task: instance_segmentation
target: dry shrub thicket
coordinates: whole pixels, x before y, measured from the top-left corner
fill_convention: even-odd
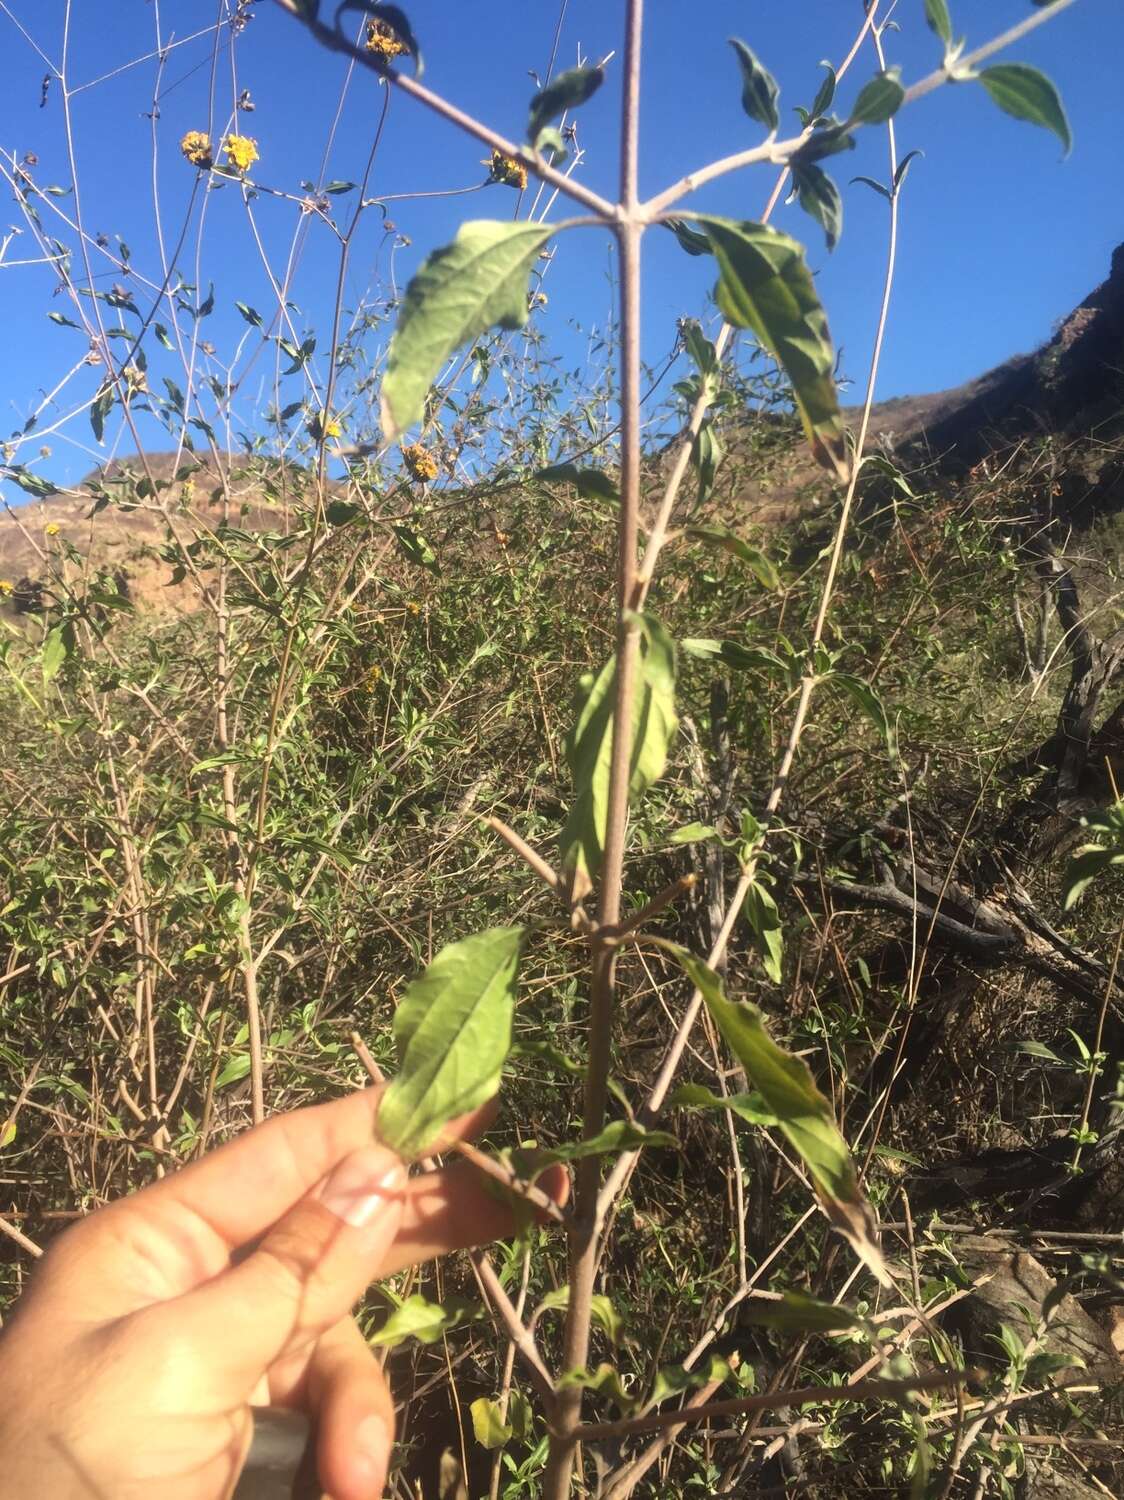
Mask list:
[[[675,224],[689,251],[715,255],[723,315],[669,329],[666,361],[639,366],[638,238],[696,203],[681,183],[638,214],[634,151],[642,5],[625,4],[622,209],[582,188],[581,104],[600,83],[581,69],[532,118],[532,150],[467,122],[490,150],[491,190],[532,248],[432,371],[413,369],[409,330],[441,297],[403,299],[388,273],[314,335],[299,323],[281,263],[272,306],[239,304],[246,333],[235,351],[208,344],[213,296],[190,273],[214,190],[240,198],[251,235],[269,194],[290,194],[296,246],[310,224],[335,237],[344,288],[358,231],[377,213],[379,113],[358,183],[283,184],[237,71],[254,43],[254,5],[227,0],[191,55],[224,62],[210,120],[182,148],[192,182],[182,236],[147,263],[95,231],[74,182],[56,194],[32,154],[0,156],[32,265],[16,272],[75,336],[80,361],[3,453],[6,477],[30,495],[5,517],[0,875],[0,1248],[9,1298],[66,1220],[196,1156],[253,1120],[365,1082],[354,1034],[388,1075],[398,1067],[391,1022],[408,981],[447,944],[504,924],[529,926],[499,1120],[485,1146],[518,1174],[534,1170],[514,1146],[603,1148],[576,1161],[577,1199],[564,1224],[372,1291],[362,1322],[387,1350],[402,1425],[393,1494],[522,1496],[624,1495],[1119,1494],[1124,1155],[1121,1146],[1120,808],[1119,583],[1120,372],[1102,352],[1124,327],[1121,277],[1025,371],[1014,427],[973,410],[946,442],[911,447],[894,406],[839,417],[815,296],[795,314],[811,354],[793,354],[756,255],[786,238],[713,218]],[[888,10],[867,6],[837,83],[851,115],[822,92],[801,136],[740,154],[766,171],[767,219],[793,171],[819,227],[833,235],[832,146],[860,126],[889,135],[887,302],[898,213],[909,187],[894,133],[897,109],[972,60],[953,57],[907,93],[887,70]],[[580,378],[551,350],[545,309],[550,267],[532,232],[571,194],[619,240],[622,328],[593,330]],[[293,14],[293,54],[327,41],[382,110],[396,91],[449,114],[418,78],[410,21],[391,6],[280,4]],[[55,491],[36,452],[76,410],[119,456],[79,487]],[[615,645],[620,660],[590,772],[574,742],[574,688]],[[741,51],[746,112],[768,128],[771,79]],[[242,421],[240,380],[255,360],[274,371],[268,407]],[[529,1329],[553,1382],[545,1399],[514,1350],[512,1315]],[[425,375],[420,428],[386,442],[406,381]],[[757,1005],[786,1057],[728,1043]],[[159,40],[151,74],[154,141],[170,56]],[[491,327],[514,296],[530,296],[527,327]],[[630,753],[655,767],[642,796],[629,797]],[[68,111],[73,80],[51,63],[52,107]],[[811,462],[790,399],[793,387],[826,471]],[[432,1337],[408,1337],[401,1304],[426,1316]],[[675,641],[674,704],[655,664]],[[924,6],[939,41],[947,8]],[[519,846],[548,862],[549,889]]]

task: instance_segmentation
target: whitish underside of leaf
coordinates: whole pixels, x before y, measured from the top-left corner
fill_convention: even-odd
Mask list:
[[[843,419],[839,407],[834,374],[835,357],[826,317],[806,264],[802,247],[794,240],[767,225],[709,217],[700,217],[721,272],[716,297],[722,313],[735,326],[751,329],[763,345],[776,357],[788,376],[805,431],[817,460],[846,480],[850,471]]]
[[[730,1002],[724,994],[719,976],[700,959],[673,944],[660,944],[673,954],[701,995],[717,1027],[767,1107],[776,1115],[779,1128],[803,1161],[813,1179],[822,1208],[830,1222],[848,1241],[859,1257],[884,1285],[890,1282],[878,1245],[876,1219],[858,1184],[849,1150],[836,1124],[829,1100],[821,1093],[804,1061],[782,1049],[768,1034],[760,1011],[750,1004]]]
[[[517,971],[526,931],[523,927],[492,928],[443,948],[421,975],[410,984],[393,1020],[400,1070],[382,1098],[378,1115],[379,1136],[408,1160],[421,1154],[451,1118],[477,1107],[495,1094],[510,1046]]]
[[[606,832],[616,684],[616,660],[614,655],[598,674],[582,679],[575,725],[567,741],[566,750],[574,782],[575,797],[559,843],[563,868],[569,879],[572,899],[579,902],[589,891],[600,864]],[[642,638],[634,691],[629,793],[632,804],[663,774],[669,747],[678,725],[675,709],[675,645],[660,623],[650,615],[638,617]]]
[[[556,226],[481,220],[463,224],[454,242],[430,255],[408,286],[390,348],[381,391],[381,419],[384,436],[391,441],[422,416],[427,393],[450,354],[491,327],[520,328],[526,323],[528,312],[528,278],[532,264]]]

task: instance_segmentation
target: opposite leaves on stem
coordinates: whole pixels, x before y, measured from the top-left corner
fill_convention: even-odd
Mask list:
[[[828,1221],[846,1238],[857,1255],[885,1286],[891,1283],[877,1243],[876,1219],[860,1188],[848,1148],[836,1124],[831,1104],[818,1088],[805,1062],[782,1048],[768,1035],[761,1012],[752,1004],[731,1002],[725,995],[718,975],[705,962],[674,944],[661,942],[659,946],[672,955],[699,991],[711,1017],[766,1106],[777,1118],[778,1126],[807,1168]]]
[[[575,723],[565,748],[574,780],[575,799],[560,839],[562,864],[569,881],[571,900],[580,901],[588,894],[601,862],[606,832],[616,690],[616,658],[614,654],[597,675],[587,674],[580,683]],[[661,624],[649,614],[634,617],[642,636],[633,699],[629,794],[632,804],[663,774],[668,751],[678,723],[675,708],[675,645]]]

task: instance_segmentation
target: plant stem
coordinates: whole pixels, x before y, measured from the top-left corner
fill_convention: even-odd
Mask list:
[[[627,0],[619,203],[617,232],[621,293],[620,363],[621,461],[617,572],[617,660],[612,746],[605,843],[598,912],[599,928],[615,928],[619,923],[628,819],[634,694],[639,647],[639,628],[632,611],[636,581],[640,496],[641,386],[640,323],[640,245],[642,229],[638,211],[640,69],[644,0]],[[598,1208],[601,1173],[600,1159],[592,1156],[579,1162],[575,1176],[574,1219],[569,1238],[569,1299],[564,1336],[563,1369],[568,1372],[584,1366],[588,1357],[592,1299],[598,1262],[601,1219]],[[597,1135],[604,1123],[615,998],[616,945],[595,933],[591,941],[590,1041],[584,1088],[583,1139]],[[544,1480],[543,1500],[564,1500],[570,1490],[582,1396],[580,1386],[567,1386],[557,1392],[549,1459]]]

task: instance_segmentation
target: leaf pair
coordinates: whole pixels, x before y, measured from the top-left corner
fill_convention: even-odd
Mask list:
[[[579,690],[576,719],[565,748],[574,781],[575,797],[560,839],[562,863],[573,901],[581,901],[591,891],[593,879],[600,867],[606,833],[616,691],[617,662],[614,654],[597,675],[583,677]],[[641,636],[632,707],[629,796],[633,803],[662,775],[671,741],[678,724],[675,708],[676,655],[674,642],[654,616],[643,615],[632,618],[632,626]]]

